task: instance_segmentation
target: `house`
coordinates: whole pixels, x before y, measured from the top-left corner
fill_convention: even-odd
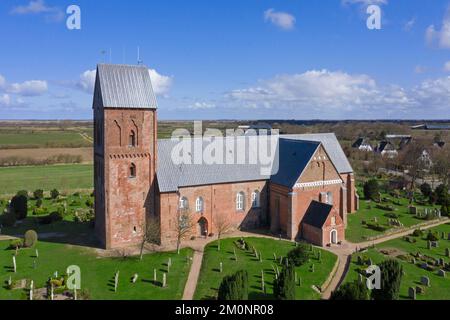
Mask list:
[[[361,151],[372,152],[373,150],[373,148],[370,143],[368,139],[360,137],[352,144],[352,148],[355,148]]]
[[[380,153],[381,155],[390,158],[394,158],[398,156],[398,153],[395,147],[391,142],[384,140],[385,141],[381,141],[376,148],[375,151],[376,152]]]
[[[444,124],[439,123],[435,124],[423,124],[412,126],[411,129],[416,130],[450,130],[450,124]]]
[[[281,234],[290,239],[302,239],[323,246],[340,242],[344,239],[348,213],[354,212],[358,207],[358,199],[353,171],[334,133],[269,136],[275,151],[273,159],[269,166],[264,161],[252,161],[260,156],[259,146],[268,138],[261,135],[252,136],[200,137],[177,139],[157,139],[157,104],[147,67],[123,65],[99,64],[97,69],[93,102],[94,124],[95,230],[103,248],[118,248],[141,243],[149,222],[157,221],[161,244],[169,244],[177,240],[179,226],[195,225],[189,231],[190,237],[211,236],[216,235],[224,222],[234,229],[251,230],[265,228],[277,235]],[[236,148],[241,144],[246,147],[242,150]]]

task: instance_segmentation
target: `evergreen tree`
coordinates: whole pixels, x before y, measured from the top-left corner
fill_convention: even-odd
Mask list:
[[[369,300],[370,295],[367,287],[365,283],[362,283],[358,281],[353,281],[355,282],[347,283],[342,285],[335,291],[331,294],[330,300]]]
[[[401,281],[403,274],[403,269],[401,265],[398,261],[390,259],[392,260],[386,260],[379,264],[380,269],[381,273],[381,288],[372,290],[372,298],[375,300],[398,300]]]
[[[248,300],[248,275],[247,271],[241,270],[235,273],[235,274],[224,277],[220,285],[218,295],[218,300]]]
[[[274,295],[277,300],[295,300],[296,296],[295,287],[295,272],[293,264],[289,263],[288,265],[284,267],[278,278],[274,280]]]
[[[376,200],[378,199],[379,191],[379,185],[377,180],[375,179],[371,179],[365,183],[363,188],[365,199],[370,200]]]
[[[26,218],[28,209],[28,198],[23,193],[19,194],[18,194],[11,199],[11,201],[10,206],[15,213],[16,215],[16,219],[18,220],[22,220]]]

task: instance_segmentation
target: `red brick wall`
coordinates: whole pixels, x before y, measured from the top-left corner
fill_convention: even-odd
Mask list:
[[[156,112],[152,110],[114,109],[102,109],[96,111],[98,118],[97,125],[101,126],[101,131],[95,134],[96,149],[100,152],[96,153],[95,172],[100,175],[96,180],[95,190],[96,196],[96,226],[97,234],[104,247],[111,248],[137,244],[142,240],[147,215],[155,214],[154,203],[154,186],[156,145],[154,135],[156,128]],[[136,143],[135,147],[129,146],[129,136],[132,129],[135,133]],[[130,177],[130,168],[133,163],[136,169],[136,177]]]
[[[254,181],[252,182],[217,184],[212,185],[189,187],[183,187],[179,189],[179,196],[176,192],[168,193],[161,193],[158,198],[160,210],[162,242],[174,241],[177,236],[177,221],[179,201],[179,197],[187,197],[189,205],[189,214],[194,224],[191,234],[195,236],[201,236],[200,229],[198,223],[202,217],[207,220],[208,228],[208,233],[213,233],[217,235],[218,230],[216,225],[224,221],[228,222],[230,228],[253,229],[267,225],[267,210],[268,206],[267,191],[267,181]],[[245,196],[245,211],[236,211],[236,196],[238,192],[244,192]],[[251,194],[256,190],[260,191],[260,208],[251,208]],[[204,208],[203,213],[196,212],[196,201],[197,197],[202,197],[204,204]]]

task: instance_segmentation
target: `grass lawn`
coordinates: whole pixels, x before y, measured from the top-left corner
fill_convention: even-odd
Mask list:
[[[12,133],[0,132],[0,148],[30,148],[53,147],[90,147],[92,144],[84,139],[79,133],[72,131],[39,131],[35,132],[16,132]]]
[[[178,256],[176,253],[157,253],[144,255],[142,262],[138,257],[116,258],[100,258],[90,249],[57,243],[39,241],[36,247],[39,251],[39,258],[35,258],[35,248],[29,249],[21,249],[16,259],[17,263],[17,274],[12,271],[12,256],[15,250],[8,250],[9,241],[1,241],[0,246],[0,260],[1,264],[0,273],[0,299],[27,299],[28,290],[9,290],[5,288],[7,282],[10,276],[15,280],[26,279],[33,280],[36,288],[44,287],[49,277],[57,270],[60,275],[65,273],[66,268],[70,265],[78,265],[81,270],[81,288],[88,290],[91,299],[98,300],[130,299],[137,300],[151,300],[181,299],[190,266],[186,258],[192,255],[192,249],[183,249]],[[172,260],[172,265],[167,276],[167,288],[162,288],[160,283],[163,272],[167,272],[167,261],[170,256]],[[119,278],[118,291],[114,293],[114,275],[119,269]],[[157,268],[157,283],[153,282],[153,269]],[[139,276],[137,282],[133,284],[131,280],[136,272]],[[36,270],[32,265],[36,259]]]
[[[410,227],[414,225],[426,222],[425,220],[418,218],[413,214],[410,214],[408,208],[409,200],[403,197],[398,199],[393,199],[390,195],[383,193],[382,196],[391,200],[387,202],[382,202],[381,205],[389,205],[393,207],[395,211],[389,211],[377,208],[377,203],[372,201],[368,201],[361,197],[360,202],[360,209],[355,213],[347,215],[348,223],[346,231],[346,239],[351,242],[355,243],[364,241],[371,237],[378,236],[394,228],[388,224],[389,217],[387,215],[391,213],[398,215],[398,220],[406,227]],[[378,223],[384,226],[387,230],[383,232],[371,229],[362,223],[363,221],[370,222],[374,222],[375,217]],[[425,206],[414,203],[414,206],[418,208],[422,212],[426,208],[439,208],[439,206]],[[394,205],[393,200],[396,202]]]
[[[221,241],[221,250],[217,251],[217,241],[211,243],[206,247],[199,279],[196,291],[194,298],[198,300],[203,299],[215,299],[217,296],[217,290],[224,276],[231,274],[241,269],[249,271],[249,299],[273,299],[273,287],[274,273],[272,267],[278,266],[280,273],[282,268],[279,262],[279,256],[286,256],[289,251],[295,248],[295,244],[290,242],[263,238],[245,238],[246,242],[255,247],[257,251],[262,253],[263,262],[259,262],[250,251],[245,251],[236,247],[234,243],[238,238],[229,238]],[[314,248],[316,254],[320,249],[322,257],[320,263],[316,257],[312,257],[305,265],[296,268],[298,276],[301,280],[301,286],[297,286],[297,299],[306,300],[319,299],[320,295],[310,287],[313,285],[320,286],[326,281],[334,266],[337,258],[334,254],[321,249]],[[264,270],[264,275],[266,290],[266,295],[261,289],[261,270]],[[221,261],[223,264],[223,272],[219,273],[219,265]],[[234,260],[233,248],[236,250],[238,261]],[[274,261],[273,253],[275,252],[277,256],[277,261]],[[314,264],[315,272],[311,271],[311,264]]]
[[[405,273],[402,280],[400,294],[400,299],[408,299],[408,288],[413,287],[420,286],[420,279],[422,275],[430,277],[431,287],[425,289],[425,294],[417,294],[417,300],[450,300],[450,271],[447,271],[447,279],[437,275],[437,271],[428,271],[420,268],[420,260],[416,258],[416,265],[400,258],[404,255],[407,256],[411,253],[415,254],[419,252],[424,255],[435,258],[444,258],[446,262],[450,262],[450,258],[445,257],[445,248],[450,248],[450,240],[439,240],[439,248],[427,249],[427,242],[424,238],[427,232],[426,230],[424,237],[416,237],[417,243],[409,243],[402,238],[393,240],[380,244],[364,253],[360,253],[352,255],[352,261],[349,272],[346,277],[345,282],[350,282],[358,279],[358,270],[366,268],[357,264],[357,259],[358,255],[372,259],[373,263],[376,264],[386,259],[398,257],[397,260],[401,262]],[[434,231],[450,233],[450,224],[445,224],[431,229]],[[388,256],[380,252],[380,250],[390,251],[395,250],[395,254]]]
[[[38,189],[50,190],[54,188],[60,190],[86,189],[93,188],[93,165],[74,164],[68,165],[33,166],[25,167],[12,167],[0,168],[0,194],[14,194],[19,190],[24,189],[30,191]]]

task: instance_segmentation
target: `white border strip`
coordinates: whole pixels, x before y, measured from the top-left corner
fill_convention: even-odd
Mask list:
[[[328,185],[341,184],[344,182],[340,179],[336,179],[338,180],[332,180],[320,181],[301,183],[296,183],[294,186],[294,188],[316,187],[324,186]]]

